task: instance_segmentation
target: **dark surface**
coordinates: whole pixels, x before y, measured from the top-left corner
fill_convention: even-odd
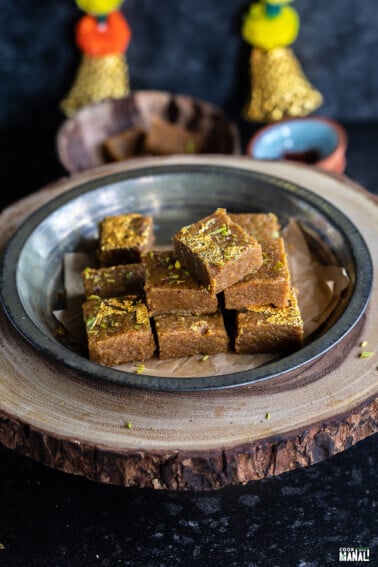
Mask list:
[[[377,434],[323,463],[243,486],[203,494],[159,492],[105,486],[57,472],[0,447],[0,565],[7,567],[82,567],[90,566],[171,567],[179,565],[254,567],[321,567],[338,564],[339,547],[369,546],[371,565],[378,565],[377,479],[378,461],[378,438]],[[80,14],[72,0],[0,0],[0,208],[65,174],[55,154],[55,134],[62,117],[57,107],[72,83],[80,57],[73,43],[73,27]],[[232,2],[188,0],[163,2],[127,0],[123,9],[134,32],[128,56],[132,89],[156,88],[194,95],[218,104],[240,124],[244,142],[257,126],[240,121],[241,110],[249,91],[248,61],[249,47],[240,40],[240,21],[249,4],[243,0]],[[378,54],[378,14],[374,0],[333,2],[297,0],[295,6],[302,16],[301,33],[294,47],[307,75],[326,98],[321,113],[348,123],[348,176],[378,194],[377,142],[378,120],[378,74],[374,71]]]
[[[339,547],[366,546],[370,549],[371,565],[378,565],[378,524],[376,511],[378,504],[378,435],[374,435],[346,451],[322,463],[244,486],[229,487],[218,492],[193,493],[158,492],[106,486],[50,469],[0,447],[0,543],[6,548],[0,551],[0,565],[22,567],[131,566],[161,567],[198,565],[204,567],[220,564],[238,567],[319,567],[338,564]],[[54,156],[52,127],[48,126],[25,156],[23,167],[6,168],[12,157],[12,147],[3,165],[10,191],[2,194],[3,204],[38,188],[42,182],[51,181],[63,173]],[[347,173],[353,179],[378,194],[378,171],[376,160],[378,124],[346,124],[349,140]],[[244,140],[254,130],[252,125],[240,123]],[[45,159],[44,150],[50,148],[49,159]]]
[[[129,489],[99,485],[78,477],[72,477],[46,468],[7,451],[0,452],[1,505],[0,510],[0,541],[5,547],[0,556],[0,564],[9,567],[74,567],[99,566],[158,567],[189,566],[212,567],[216,565],[240,567],[319,567],[338,565],[339,547],[364,545],[370,547],[371,565],[378,565],[377,518],[378,491],[376,480],[377,462],[377,435],[321,464],[250,484],[244,487],[230,487],[217,492],[195,494]]]

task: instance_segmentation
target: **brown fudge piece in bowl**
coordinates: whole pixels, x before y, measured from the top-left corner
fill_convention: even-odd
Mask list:
[[[284,307],[287,303],[289,298],[291,285],[290,280],[290,276],[283,239],[279,237],[272,240],[267,240],[262,242],[263,263],[261,267],[224,291],[224,300],[226,309],[233,309],[242,310],[252,306],[262,306],[271,304],[277,307]]]
[[[197,279],[209,288],[213,293],[219,293],[261,266],[263,260],[261,247],[258,242],[238,225],[231,220],[225,209],[219,208],[212,214],[191,225],[184,227],[173,236],[174,251],[180,261],[191,273]]]
[[[142,252],[147,251],[151,249],[154,241],[153,224],[153,220],[151,216],[147,216],[137,213],[130,213],[128,214],[118,215],[105,217],[99,224],[100,230],[98,256],[101,267],[140,262]]]
[[[283,307],[277,307],[269,306],[252,308],[242,312],[237,312],[236,317],[236,326],[235,349],[237,353],[249,354],[258,353],[291,352],[300,348],[303,342],[303,323],[296,297],[295,291],[291,289],[290,298],[287,306]]]
[[[142,153],[145,135],[145,132],[142,128],[134,127],[110,136],[104,140],[103,147],[106,157],[113,161],[121,161],[133,157]]]
[[[83,312],[88,342],[89,359],[103,365],[112,366],[136,360],[147,360],[154,354],[156,347],[146,306],[140,298],[131,296],[126,297],[103,299],[95,299],[87,301],[83,304]]]
[[[228,351],[229,338],[225,329],[222,313],[219,311],[212,314],[161,314],[154,317],[159,353],[159,358],[164,359],[186,357],[192,356],[198,354],[209,355]]]
[[[145,274],[143,263],[128,264],[101,268],[98,269],[87,267],[82,273],[85,294],[87,299],[93,296],[98,296],[101,298],[109,298],[132,294],[140,295],[144,295]]]
[[[151,121],[151,125],[146,134],[144,141],[144,152],[148,154],[161,155],[184,154],[196,154],[201,152],[205,142],[203,133],[195,132],[187,129],[182,125],[171,123],[155,115]]]
[[[218,306],[217,296],[209,291],[207,287],[197,281],[175,256],[172,251],[165,250],[161,251],[150,251],[142,256],[142,261],[145,267],[146,276],[145,291],[146,301],[150,315],[161,313],[177,313],[181,312],[196,313],[212,313],[216,311]]]

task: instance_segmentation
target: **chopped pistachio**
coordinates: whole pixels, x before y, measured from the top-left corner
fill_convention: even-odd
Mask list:
[[[265,417],[265,419],[269,420],[271,417],[271,416],[270,412],[266,412]]]
[[[369,358],[373,356],[374,356],[375,353],[372,351],[363,351],[359,354],[359,358]]]
[[[225,236],[231,233],[226,224],[223,224],[222,226],[218,228],[213,231],[209,232],[208,235],[211,236],[215,235],[220,234],[223,236]]]
[[[208,354],[207,354],[203,356],[201,360],[204,361],[208,360],[209,356]]]
[[[189,139],[185,144],[185,153],[189,153],[192,154],[196,152],[196,145],[194,141],[195,140]]]
[[[100,300],[101,298],[97,295],[91,295],[87,298],[90,300]]]
[[[65,327],[60,326],[56,328],[55,332],[57,336],[64,336],[66,333],[65,329],[63,328]]]
[[[141,374],[145,369],[145,368],[144,364],[140,363],[139,363],[137,364],[136,365],[136,372],[137,374]]]
[[[129,421],[127,421],[124,426],[125,428],[130,430],[131,428],[132,430],[132,423]]]
[[[362,342],[361,340],[360,347],[363,348],[364,348],[368,346],[368,341],[364,340]]]
[[[89,330],[92,330],[96,323],[96,317],[92,316],[90,316],[86,321],[86,325]]]
[[[179,260],[176,260],[174,265],[175,269],[179,269],[181,268],[181,264]]]

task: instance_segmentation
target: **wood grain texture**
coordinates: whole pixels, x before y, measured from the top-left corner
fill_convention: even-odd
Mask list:
[[[318,462],[346,449],[355,443],[378,430],[378,357],[359,359],[361,338],[368,341],[368,350],[378,353],[377,284],[375,279],[371,303],[361,326],[348,336],[348,341],[333,360],[325,356],[299,374],[294,372],[286,380],[227,390],[196,393],[153,392],[93,381],[47,360],[22,340],[8,322],[4,314],[0,313],[0,443],[55,468],[103,482],[129,486],[199,490],[219,488],[229,484],[243,483]],[[375,268],[378,263],[377,238],[378,210],[376,198],[347,179],[297,164],[254,162],[246,158],[226,158],[222,156],[210,161],[233,167],[246,167],[290,180],[316,192],[343,210],[359,228],[370,248]],[[2,230],[0,244],[2,248],[23,219],[44,202],[82,181],[112,171],[146,166],[155,160],[137,161],[98,169],[62,181],[10,206],[0,215]],[[202,162],[210,158],[166,158],[165,163]],[[128,421],[133,425],[131,429],[124,427]]]

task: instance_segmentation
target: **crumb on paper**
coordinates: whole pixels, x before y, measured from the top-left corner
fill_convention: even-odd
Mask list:
[[[55,333],[57,337],[62,337],[66,336],[66,332],[65,328],[61,325],[58,325],[55,330]]]
[[[372,351],[363,351],[359,354],[359,358],[360,358],[364,359],[373,357],[376,354]]]

